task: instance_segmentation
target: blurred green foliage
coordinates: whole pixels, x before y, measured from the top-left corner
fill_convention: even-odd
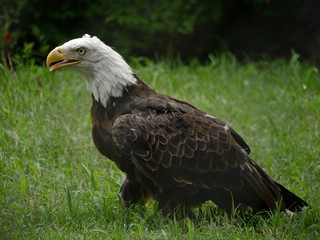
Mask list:
[[[238,37],[227,31],[237,24],[237,20],[242,21],[244,16],[254,17],[259,16],[272,21],[291,9],[300,0],[285,0],[280,2],[272,0],[188,0],[184,1],[176,0],[120,0],[116,1],[106,0],[63,1],[59,0],[52,1],[34,0],[1,0],[0,11],[0,34],[2,60],[7,63],[11,61],[23,62],[25,58],[30,58],[30,52],[35,60],[43,58],[51,48],[70,39],[82,36],[85,33],[98,36],[109,45],[116,47],[119,52],[126,56],[131,54],[152,57],[167,58],[178,57],[190,59],[194,58],[203,59],[217,50],[230,50],[229,41]],[[9,34],[13,35],[11,41],[6,43],[5,39]],[[12,57],[18,54],[18,58]]]

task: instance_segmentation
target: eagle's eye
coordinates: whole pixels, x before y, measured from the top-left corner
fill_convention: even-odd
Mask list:
[[[77,51],[80,55],[84,55],[86,52],[85,48],[81,48],[83,47],[79,48],[78,47]]]

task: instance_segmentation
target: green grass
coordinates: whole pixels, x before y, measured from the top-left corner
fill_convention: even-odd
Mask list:
[[[188,66],[177,64],[154,63],[147,61],[143,65],[136,59],[132,60],[132,65],[139,77],[158,91],[189,102],[201,109],[227,122],[242,135],[252,149],[252,157],[273,177],[294,192],[309,202],[312,208],[292,217],[282,213],[275,213],[266,218],[255,216],[228,216],[223,213],[211,214],[209,209],[213,204],[204,204],[197,219],[179,221],[163,218],[158,215],[156,202],[150,202],[147,208],[122,209],[117,194],[124,176],[112,162],[100,155],[92,143],[90,116],[91,96],[86,90],[84,79],[68,71],[57,72],[53,74],[43,67],[30,66],[20,67],[14,72],[0,69],[0,222],[0,239],[315,239],[320,238],[320,127],[320,74],[316,67],[300,62],[295,55],[290,61],[279,61],[240,64],[230,54],[219,57],[212,57],[210,63],[206,65],[192,64]]]

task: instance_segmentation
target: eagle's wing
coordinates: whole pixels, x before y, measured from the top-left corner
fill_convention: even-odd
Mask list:
[[[215,119],[196,110],[186,111],[180,111],[164,110],[161,114],[157,108],[154,113],[144,114],[126,114],[119,117],[115,122],[113,128],[113,140],[120,150],[131,159],[136,167],[145,175],[162,187],[181,187],[196,192],[198,188],[210,190],[218,188],[227,191],[238,191],[245,189],[250,197],[261,199],[267,202],[275,202],[278,197],[279,189],[274,185],[272,180],[250,159],[247,152],[242,146],[247,146],[243,140],[234,131]]]

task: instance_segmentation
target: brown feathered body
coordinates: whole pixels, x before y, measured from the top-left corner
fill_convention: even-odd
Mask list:
[[[138,80],[137,84],[129,86],[124,92],[122,97],[112,98],[106,107],[94,99],[91,111],[93,126],[92,132],[95,145],[103,155],[114,161],[121,170],[127,174],[119,194],[125,207],[135,203],[144,203],[150,196],[159,202],[160,209],[165,215],[173,212],[175,208],[182,205],[188,210],[210,199],[220,207],[230,212],[233,206],[248,206],[257,211],[266,210],[275,210],[278,203],[280,210],[287,209],[297,211],[307,204],[302,200],[269,177],[249,156],[250,150],[248,146],[240,136],[223,122],[209,115],[204,113],[187,103],[157,93]]]

